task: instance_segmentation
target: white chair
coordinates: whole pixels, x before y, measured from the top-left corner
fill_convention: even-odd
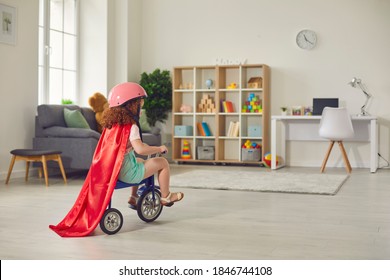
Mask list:
[[[330,144],[327,152],[322,164],[321,173],[323,173],[330,154],[334,144],[336,142],[338,143],[341,150],[346,169],[349,174],[352,169],[349,161],[343,144],[343,140],[353,138],[354,136],[354,130],[352,124],[351,118],[346,108],[341,108],[325,107],[322,113],[322,117],[320,122],[319,133],[320,137],[330,140]]]

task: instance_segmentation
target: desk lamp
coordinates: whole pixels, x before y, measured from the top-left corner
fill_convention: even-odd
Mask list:
[[[361,113],[358,115],[362,116],[366,116],[370,114],[365,110],[365,109],[367,105],[369,100],[372,96],[370,93],[368,93],[364,85],[362,84],[361,79],[356,79],[358,78],[354,77],[351,82],[347,83],[350,85],[355,88],[357,86],[362,90],[366,97],[366,100],[364,104],[361,108]]]

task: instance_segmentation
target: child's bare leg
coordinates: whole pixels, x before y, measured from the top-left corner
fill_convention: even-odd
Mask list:
[[[166,205],[170,204],[170,206],[173,204],[168,201],[174,202],[182,199],[184,195],[183,193],[170,193],[169,187],[170,175],[169,163],[166,159],[161,157],[156,157],[158,158],[153,158],[149,159],[144,162],[145,166],[145,173],[144,177],[146,178],[151,176],[157,172],[158,174],[158,180],[162,196],[165,200]]]
[[[161,157],[157,157],[155,158],[151,158],[147,160],[144,162],[145,168],[145,173],[144,178],[147,178],[153,175],[153,174],[158,173],[158,180],[161,191],[162,196],[164,197],[168,196],[169,192],[169,187],[170,173],[169,164],[167,160],[165,158]]]
[[[131,190],[131,195],[129,199],[129,203],[130,203],[132,199],[133,200],[131,204],[135,204],[136,203],[136,199],[131,197],[138,197],[137,193],[138,187],[139,186],[135,186],[130,188]],[[141,158],[136,158],[137,162],[143,162],[145,161]]]

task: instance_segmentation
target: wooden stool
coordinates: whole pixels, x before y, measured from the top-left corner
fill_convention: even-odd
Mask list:
[[[29,172],[30,162],[42,162],[43,168],[43,174],[44,172],[46,186],[48,186],[48,180],[47,161],[52,160],[58,162],[65,184],[67,181],[65,173],[60,155],[63,152],[52,150],[44,150],[22,149],[16,149],[9,152],[13,155],[11,161],[6,181],[5,183],[8,184],[12,171],[15,161],[20,160],[26,160],[26,168],[25,181],[27,181]],[[39,177],[42,178],[42,170],[40,167],[39,172]]]

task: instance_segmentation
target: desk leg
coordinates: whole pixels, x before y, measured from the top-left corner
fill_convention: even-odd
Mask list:
[[[278,166],[276,164],[276,156],[278,155],[277,148],[277,121],[276,119],[272,119],[271,124],[271,169],[274,170],[282,167],[285,165],[286,147],[286,125],[284,121],[281,121],[281,133],[280,137],[281,145],[281,150],[279,156],[280,156]]]
[[[276,169],[276,149],[277,141],[276,125],[277,123],[276,119],[272,119],[271,122],[271,168],[272,170]]]
[[[281,124],[281,143],[280,160],[279,164],[281,168],[282,167],[286,165],[286,125],[287,125],[285,121],[282,121]]]
[[[370,125],[370,148],[371,152],[370,161],[370,170],[373,174],[374,173],[377,171],[378,165],[378,136],[377,121],[375,120],[371,120]]]

